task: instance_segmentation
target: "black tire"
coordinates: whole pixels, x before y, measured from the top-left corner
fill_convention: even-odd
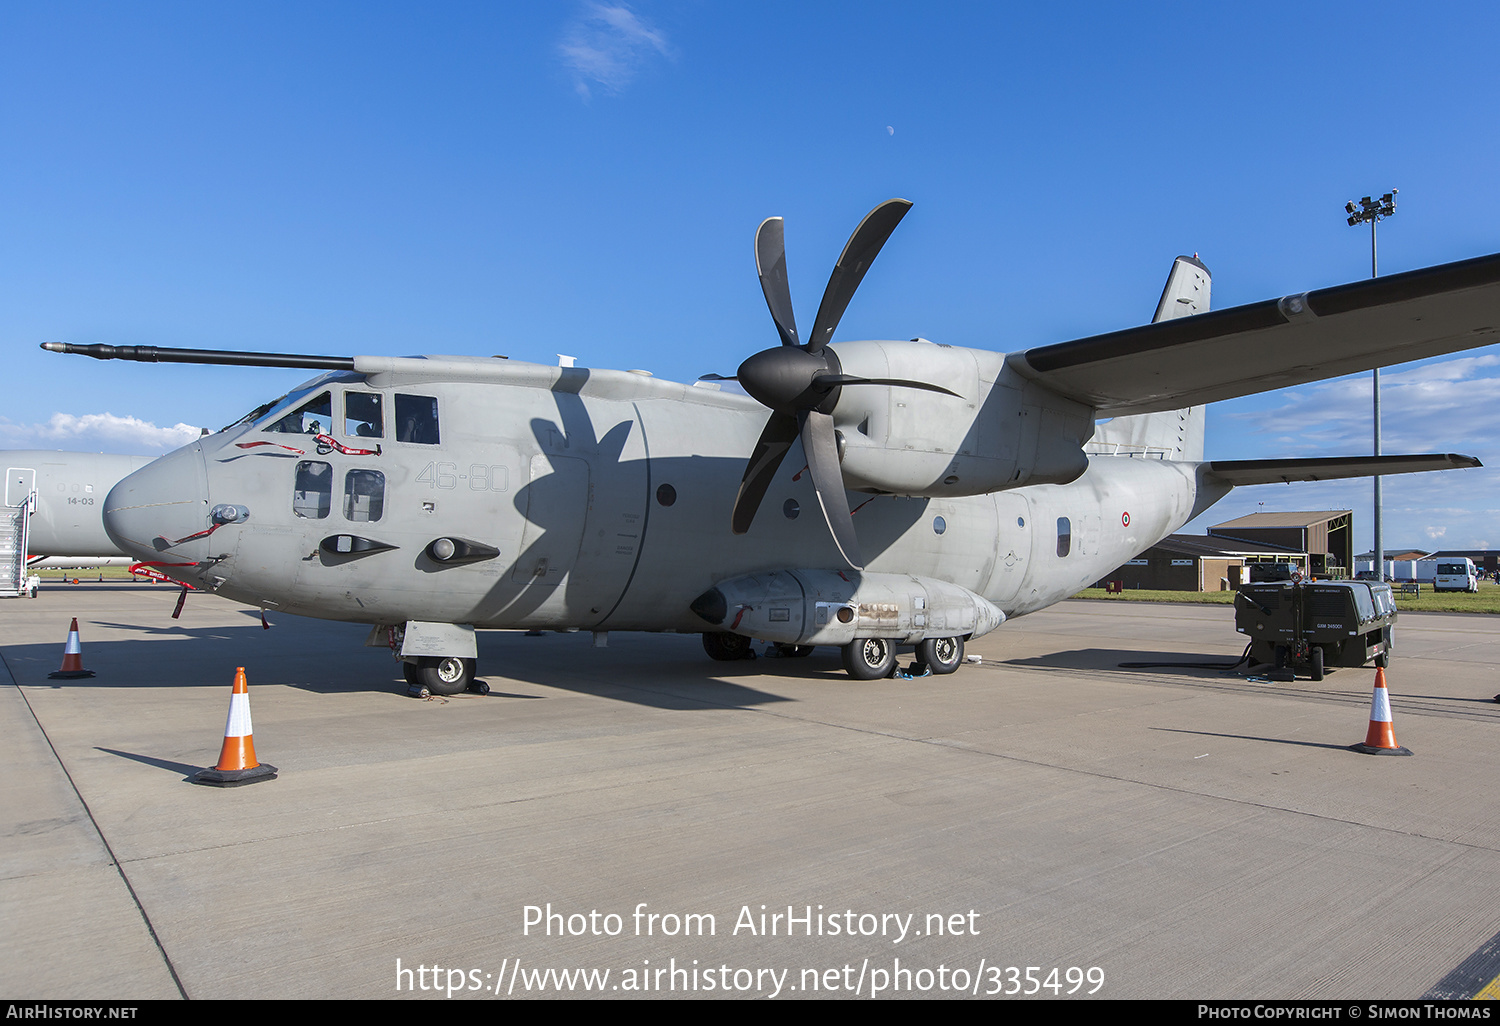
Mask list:
[[[930,668],[932,673],[936,675],[950,674],[956,671],[963,661],[964,651],[964,640],[961,636],[950,638],[932,638],[924,640],[917,646],[916,659]]]
[[[733,661],[749,658],[751,639],[737,634],[726,632],[711,632],[702,634],[703,646],[707,654],[716,661]]]
[[[420,687],[421,685],[417,675],[417,667],[415,662],[408,660],[402,660],[402,666],[403,676],[408,685],[414,687]]]
[[[896,661],[895,643],[891,639],[875,638],[866,638],[855,640],[842,648],[843,665],[850,676],[858,680],[873,680],[888,677],[894,668]]]
[[[1312,681],[1320,681],[1324,679],[1325,671],[1325,656],[1323,646],[1313,645],[1310,649],[1309,656],[1310,672],[1309,676]]]
[[[456,657],[418,657],[415,674],[418,687],[425,687],[434,695],[449,696],[461,694],[473,684],[476,666],[476,659]]]

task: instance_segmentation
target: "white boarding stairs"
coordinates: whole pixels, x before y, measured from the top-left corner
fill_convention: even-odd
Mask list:
[[[34,469],[10,468],[7,475],[4,499],[6,504],[0,507],[0,597],[18,597],[26,592],[27,578],[28,529],[30,516],[35,506]]]

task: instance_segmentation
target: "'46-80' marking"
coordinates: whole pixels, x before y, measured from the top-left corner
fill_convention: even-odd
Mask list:
[[[474,491],[506,491],[508,487],[508,468],[503,465],[470,465],[467,474],[458,474],[458,464],[449,462],[428,463],[418,475],[416,480],[438,489],[451,490],[457,488],[460,481],[467,481],[468,489]]]

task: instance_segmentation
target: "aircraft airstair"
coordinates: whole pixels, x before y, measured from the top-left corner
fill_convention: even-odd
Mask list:
[[[29,518],[34,506],[34,470],[22,468],[9,468],[7,476],[4,498],[6,504],[0,507],[0,597],[18,597],[25,593],[28,581],[27,566],[27,551]]]

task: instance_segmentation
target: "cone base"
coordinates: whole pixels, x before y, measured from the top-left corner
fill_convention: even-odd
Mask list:
[[[1409,749],[1399,746],[1392,748],[1375,747],[1364,743],[1349,745],[1349,750],[1363,754],[1378,755],[1409,756],[1414,755]]]
[[[48,674],[48,679],[74,679],[91,678],[95,676],[95,672],[86,670],[70,671],[59,670]]]
[[[277,768],[265,763],[252,768],[236,770],[220,770],[216,768],[204,769],[191,778],[191,783],[220,787],[235,787],[275,779],[277,775]]]

